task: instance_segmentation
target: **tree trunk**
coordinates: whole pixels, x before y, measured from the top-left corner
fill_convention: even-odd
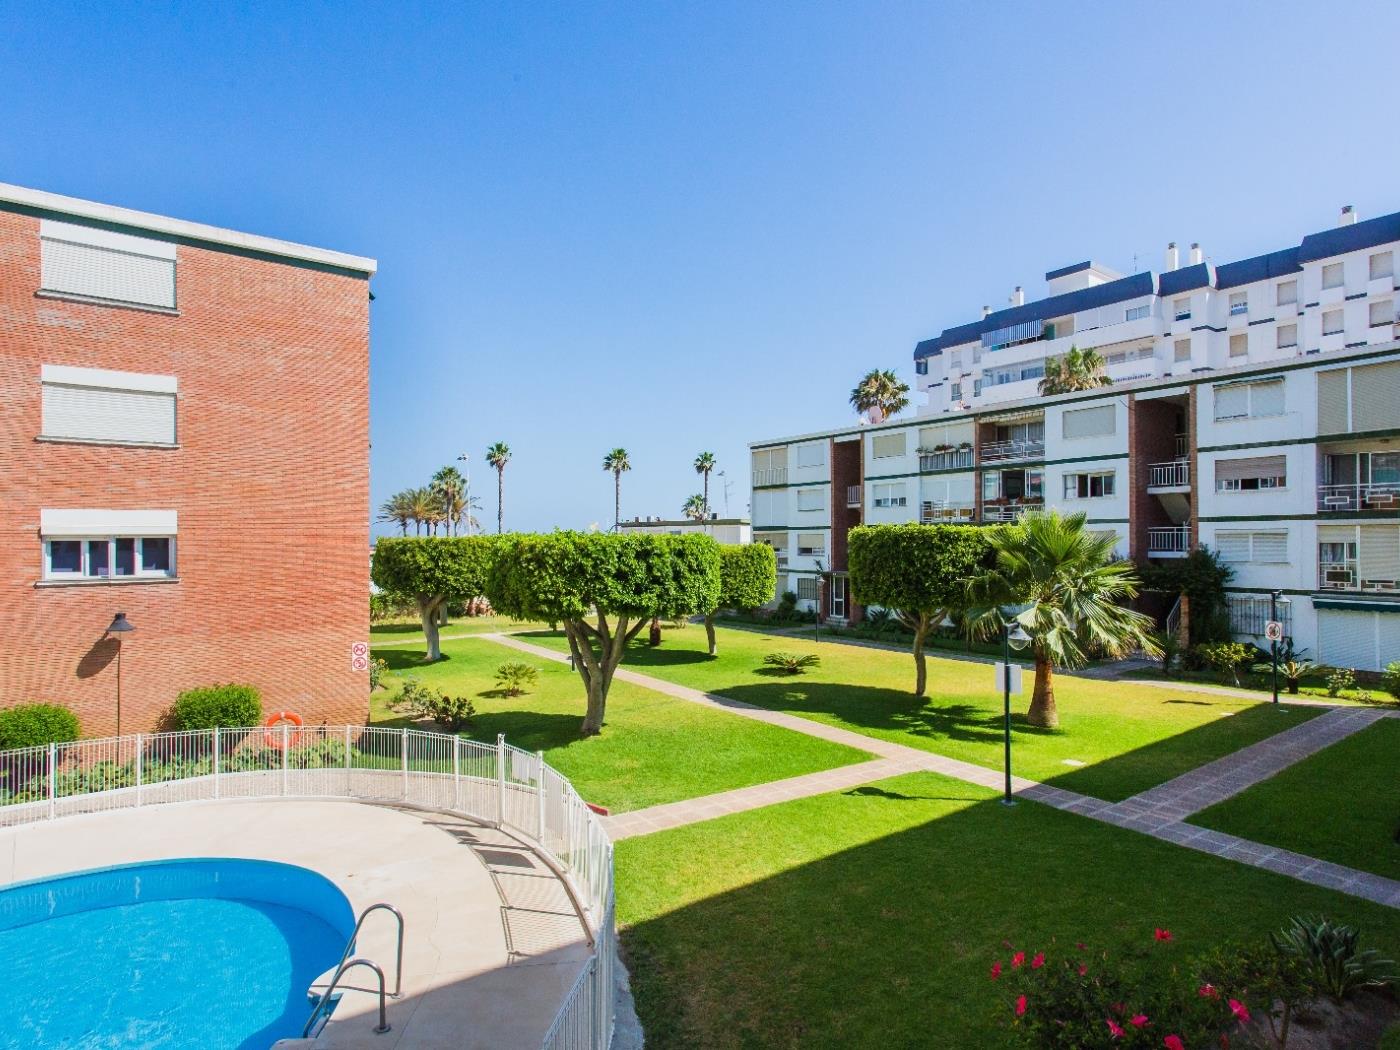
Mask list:
[[[498,467],[498,534],[503,533],[503,467]]]
[[[649,645],[656,648],[662,644],[662,632],[659,618],[653,616],[650,621],[649,638]]]
[[[427,647],[426,660],[435,661],[441,658],[439,634],[439,626],[437,621],[440,598],[436,596],[425,598],[419,597],[418,602],[419,610]]]
[[[706,630],[708,649],[708,655],[712,657],[716,656],[717,652],[717,643],[715,625],[715,610],[706,614],[704,621]]]
[[[606,700],[606,693],[602,676],[594,676],[587,683],[587,701],[586,714],[581,730],[583,736],[600,735],[604,720]]]
[[[705,517],[709,518],[708,489],[708,485],[709,471],[702,472],[703,486],[703,504]]]
[[[925,640],[929,625],[929,618],[921,613],[914,628],[914,637],[912,649],[916,667],[916,679],[915,696],[922,699],[926,694],[927,676],[926,659],[924,649]]]
[[[620,530],[620,472],[615,472],[615,531]]]
[[[1058,728],[1059,722],[1054,693],[1053,676],[1053,669],[1049,660],[1037,654],[1035,664],[1035,680],[1033,694],[1027,717],[1028,722],[1032,725],[1045,728]]]

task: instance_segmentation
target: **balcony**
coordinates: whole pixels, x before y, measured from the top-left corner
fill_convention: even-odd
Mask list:
[[[1027,512],[1040,511],[1044,509],[1043,499],[1033,501],[1016,501],[1004,503],[991,503],[984,505],[982,512],[982,522],[1015,522]]]
[[[934,471],[958,469],[971,469],[973,462],[973,449],[969,446],[965,448],[960,448],[941,451],[919,451],[919,471]]]
[[[1319,562],[1319,590],[1326,590],[1384,594],[1400,594],[1400,579],[1362,577],[1356,560],[1338,561],[1328,561],[1324,560]]]
[[[941,501],[922,501],[920,511],[920,524],[956,523],[972,523],[975,519],[975,508],[970,505],[952,504]]]
[[[1321,512],[1354,512],[1366,510],[1400,510],[1400,483],[1373,483],[1334,484],[1319,486],[1317,509]]]
[[[1190,489],[1190,464],[1188,460],[1180,459],[1168,462],[1151,464],[1148,491]]]
[[[787,467],[755,470],[752,473],[752,486],[757,487],[783,485],[787,484]]]
[[[1190,527],[1184,526],[1154,527],[1148,529],[1148,556],[1159,558],[1183,558],[1190,552]]]
[[[862,507],[862,485],[852,485],[847,487],[846,498],[846,505],[848,509],[858,509]]]
[[[1045,445],[1043,439],[1028,439],[991,442],[983,445],[981,449],[981,458],[984,463],[1013,461],[1040,458],[1044,456]]]

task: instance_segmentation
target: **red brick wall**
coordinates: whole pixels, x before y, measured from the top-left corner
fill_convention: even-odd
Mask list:
[[[114,731],[116,684],[112,645],[101,638],[114,613],[123,610],[138,629],[125,636],[122,664],[123,732],[154,729],[179,690],[234,680],[261,688],[265,710],[294,709],[311,721],[361,722],[367,713],[367,675],[350,671],[350,645],[368,637],[368,283],[361,278],[185,245],[178,247],[178,316],[39,298],[40,264],[37,217],[0,211],[0,491],[0,707],[39,699],[75,708],[88,736]],[[41,424],[40,367],[46,363],[177,376],[177,450],[36,443]],[[176,509],[178,582],[35,586],[41,575],[40,508]]]

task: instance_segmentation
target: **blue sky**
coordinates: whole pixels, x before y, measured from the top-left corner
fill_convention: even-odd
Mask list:
[[[1040,296],[1045,270],[1091,257],[1121,269],[1158,268],[1165,243],[1199,241],[1216,263],[1277,249],[1334,223],[1340,204],[1355,203],[1363,218],[1400,209],[1392,68],[1400,6],[1381,4],[685,4],[6,4],[0,10],[0,180],[377,257],[372,336],[373,495],[376,503],[468,451],[487,522],[495,522],[495,486],[481,459],[489,442],[508,441],[506,526],[532,529],[611,522],[612,486],[600,459],[614,445],[629,448],[634,468],[624,479],[623,515],[674,514],[699,484],[689,464],[700,449],[715,451],[731,482],[728,511],[747,510],[747,442],[849,422],[848,390],[868,367],[895,367],[911,381],[913,343],[1004,301],[1015,283]],[[711,505],[726,510],[720,482]]]

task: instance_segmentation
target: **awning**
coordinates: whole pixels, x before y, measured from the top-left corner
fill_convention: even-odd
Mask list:
[[[1313,597],[1313,607],[1320,609],[1336,609],[1341,610],[1400,614],[1400,601],[1374,601],[1362,599]]]

